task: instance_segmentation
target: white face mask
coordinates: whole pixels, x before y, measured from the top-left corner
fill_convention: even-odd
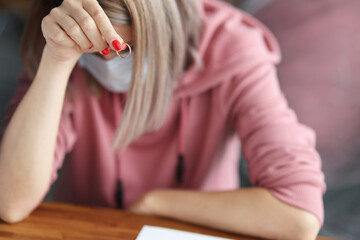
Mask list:
[[[79,60],[79,65],[84,68],[88,70],[103,87],[109,91],[119,93],[128,91],[130,87],[132,76],[133,62],[134,58],[132,53],[128,58],[124,58],[116,57],[110,60],[106,60],[94,54],[84,53]],[[147,71],[147,65],[145,62],[145,76]]]

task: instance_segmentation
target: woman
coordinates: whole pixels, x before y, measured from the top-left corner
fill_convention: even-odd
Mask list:
[[[64,0],[63,2],[35,1],[23,42],[25,72],[19,77],[19,88],[10,105],[0,151],[0,217],[7,222],[21,221],[39,204],[55,179],[66,155],[71,157],[60,179],[57,200],[84,204],[124,208],[132,212],[164,216],[242,234],[278,239],[287,238],[314,239],[323,221],[322,195],[325,189],[320,159],[314,148],[315,136],[312,131],[298,122],[279,89],[274,65],[280,60],[278,45],[269,31],[253,18],[220,1],[214,0],[153,1],[141,0]],[[249,165],[250,177],[255,187],[249,189],[238,189],[238,174],[237,169],[240,141]]]

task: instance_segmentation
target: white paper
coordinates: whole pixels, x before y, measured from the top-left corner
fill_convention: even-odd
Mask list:
[[[229,239],[228,239],[216,237],[200,234],[183,231],[170,229],[167,228],[151,226],[145,225],[140,232],[136,240],[231,240]]]

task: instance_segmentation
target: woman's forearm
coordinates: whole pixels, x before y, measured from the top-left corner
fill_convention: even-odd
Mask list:
[[[13,115],[4,134],[0,149],[0,216],[4,221],[11,222],[19,221],[28,215],[39,202],[44,194],[49,184],[50,179],[57,133],[68,79],[72,69],[75,63],[62,63],[58,62],[49,55],[45,47],[40,65],[35,78]]]
[[[149,206],[150,212],[156,215],[173,218],[222,230],[247,235],[275,239],[315,239],[319,229],[319,222],[315,216],[307,212],[288,205],[280,201],[271,195],[269,191],[261,188],[250,188],[226,192],[204,192],[173,190],[160,190],[150,193],[146,201],[147,206]]]

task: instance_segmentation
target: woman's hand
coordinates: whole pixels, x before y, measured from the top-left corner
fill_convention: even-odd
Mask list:
[[[110,52],[109,46],[118,51],[126,47],[122,38],[118,35],[104,11],[96,0],[64,0],[62,5],[51,10],[50,14],[45,17],[42,22],[42,31],[47,43],[45,47],[56,60],[76,63],[80,56],[85,52],[101,52],[106,55]]]

